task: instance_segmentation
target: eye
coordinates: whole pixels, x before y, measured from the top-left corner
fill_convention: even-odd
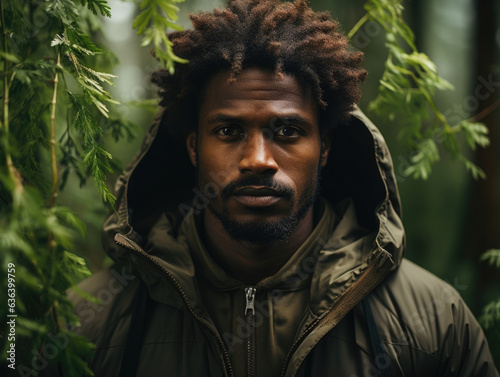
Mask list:
[[[242,134],[241,130],[239,128],[232,126],[224,126],[215,130],[214,133],[219,136],[227,138],[232,138],[241,136]]]
[[[276,137],[286,138],[291,139],[296,138],[300,136],[300,133],[298,129],[294,127],[288,126],[284,126],[276,131],[275,134]]]

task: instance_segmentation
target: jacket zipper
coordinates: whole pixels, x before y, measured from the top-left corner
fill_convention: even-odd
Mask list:
[[[371,264],[366,269],[364,273],[342,293],[340,294],[330,307],[322,316],[317,318],[302,334],[293,344],[286,357],[283,366],[281,376],[284,377],[292,356],[302,341],[311,333],[313,329],[318,329],[333,322],[332,328],[336,326],[344,316],[387,276],[390,269],[386,267],[393,264],[389,254],[384,249],[380,248],[382,252],[378,257],[375,257]],[[300,367],[300,363],[292,375],[294,376]],[[341,300],[343,305],[338,305]]]
[[[245,314],[247,322],[247,377],[255,377],[255,311],[255,304],[256,287],[249,287],[245,289],[246,303]]]
[[[231,366],[228,352],[223,341],[220,337],[216,330],[213,329],[208,323],[195,313],[188,300],[187,296],[179,283],[171,273],[150,256],[138,245],[135,242],[120,234],[115,234],[115,242],[119,245],[134,252],[139,256],[161,270],[165,274],[181,296],[186,306],[193,317],[213,334],[217,340],[223,352],[224,360],[229,376],[233,376],[232,366]]]

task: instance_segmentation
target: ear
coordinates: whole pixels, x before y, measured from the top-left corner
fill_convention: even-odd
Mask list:
[[[321,145],[320,162],[322,169],[326,166],[331,146],[331,139],[329,133],[325,130],[322,134],[321,141]]]
[[[189,133],[186,139],[186,145],[188,154],[192,164],[195,168],[197,165],[197,133],[193,131],[193,132]]]

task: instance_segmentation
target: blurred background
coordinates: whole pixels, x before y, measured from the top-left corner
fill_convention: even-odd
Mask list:
[[[416,0],[403,2],[406,20],[415,33],[417,46],[435,62],[441,75],[455,86],[455,90],[439,93],[437,101],[441,110],[453,124],[463,118],[480,117],[490,130],[491,146],[474,151],[470,156],[487,174],[486,180],[474,181],[462,164],[442,154],[442,160],[434,166],[431,176],[425,182],[405,176],[403,172],[410,162],[411,154],[398,142],[399,122],[378,118],[367,110],[368,103],[376,97],[379,79],[383,73],[387,52],[384,46],[384,33],[376,23],[367,23],[353,39],[352,44],[366,55],[365,67],[369,73],[369,78],[363,86],[363,99],[360,106],[382,131],[391,150],[403,204],[404,222],[407,234],[407,246],[406,257],[432,272],[455,287],[478,317],[486,303],[500,296],[500,270],[480,261],[480,255],[489,249],[500,249],[500,107],[500,0]],[[150,72],[159,67],[147,48],[140,47],[140,39],[130,27],[139,10],[136,3],[110,0],[112,18],[105,20],[101,42],[116,54],[119,62],[114,71],[116,86],[110,90],[114,98],[122,103],[121,110],[123,115],[138,125],[135,139],[116,143],[109,134],[106,147],[112,154],[115,162],[123,168],[135,154],[155,112],[128,103],[156,97],[155,90],[149,81]],[[111,261],[102,253],[100,237],[102,224],[109,212],[102,204],[91,181],[80,191],[76,179],[69,182],[58,202],[71,207],[88,225],[88,237],[79,241],[77,249],[87,260],[92,271],[96,271],[108,265]],[[363,7],[365,0],[310,0],[310,6],[317,11],[327,10],[340,22],[343,31],[347,33],[365,13]],[[179,4],[181,10],[178,24],[189,28],[188,13],[211,9],[226,4],[220,0],[189,0]],[[493,355],[500,355],[500,333],[487,332]],[[119,171],[109,177],[109,186],[113,186]]]

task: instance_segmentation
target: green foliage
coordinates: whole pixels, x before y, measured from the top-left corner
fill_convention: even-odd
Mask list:
[[[107,1],[105,0],[80,0],[83,5],[88,7],[95,15],[100,14],[103,16],[111,17],[110,7],[107,5]]]
[[[171,49],[173,45],[166,35],[167,28],[178,30],[182,30],[182,27],[174,23],[178,18],[177,13],[180,9],[174,4],[182,2],[185,0],[142,0],[140,7],[142,11],[136,18],[133,23],[132,27],[137,30],[138,35],[143,35],[142,46],[148,46],[152,44],[155,50],[155,55],[166,69],[172,74],[174,73],[174,67],[175,63],[187,63],[187,60],[176,56]]]
[[[12,303],[0,307],[0,316],[5,319],[8,314],[16,314],[16,368],[22,375],[34,375],[46,368],[59,368],[67,376],[93,375],[85,362],[92,354],[92,343],[73,332],[78,320],[71,303],[66,296],[66,291],[74,285],[74,281],[90,276],[84,260],[74,253],[74,239],[79,234],[86,235],[86,226],[70,209],[57,204],[57,195],[63,187],[70,172],[75,171],[83,184],[88,177],[92,177],[104,202],[112,204],[115,199],[105,184],[106,173],[112,170],[111,156],[102,146],[104,127],[110,128],[115,139],[132,136],[132,124],[118,115],[113,106],[117,104],[105,89],[105,85],[112,85],[113,75],[101,71],[102,67],[110,67],[117,60],[95,44],[90,35],[99,31],[100,23],[96,16],[110,16],[110,9],[105,0],[83,0],[78,4],[70,0],[29,0],[15,1],[0,0],[1,32],[0,76],[3,100],[1,109],[0,138],[0,301]],[[0,350],[3,361],[11,342],[6,336],[8,328],[5,320],[0,326]]]
[[[484,329],[491,330],[495,332],[500,336],[500,299],[492,301],[486,305],[483,309],[482,315],[480,316],[479,321]]]
[[[403,7],[400,0],[370,0],[364,5],[367,13],[349,33],[349,37],[353,36],[367,20],[373,20],[382,26],[386,33],[386,46],[389,52],[385,65],[385,70],[381,79],[377,98],[369,104],[369,109],[391,120],[397,120],[402,127],[400,133],[400,139],[412,149],[411,165],[404,171],[405,175],[426,179],[431,172],[433,164],[440,160],[439,143],[453,157],[463,162],[475,179],[485,177],[484,172],[464,155],[458,139],[458,134],[464,134],[467,143],[473,150],[478,145],[485,148],[489,143],[488,130],[484,125],[464,120],[460,124],[450,125],[443,113],[436,106],[433,99],[437,91],[454,89],[451,84],[439,76],[436,66],[425,54],[417,50],[413,33],[403,19]]]
[[[485,329],[495,331],[500,337],[500,298],[499,298],[488,303],[483,309],[482,314],[478,320]],[[500,269],[500,249],[491,249],[482,254],[480,260],[488,262],[490,265]]]
[[[115,198],[107,188],[105,182],[106,172],[112,172],[110,165],[111,155],[98,145],[101,139],[103,132],[93,115],[86,105],[84,97],[75,95],[68,91],[69,101],[73,107],[74,111],[74,127],[80,134],[83,139],[84,152],[83,153],[83,163],[89,170],[91,175],[97,184],[99,192],[105,202],[114,203]],[[70,156],[73,145],[68,131],[66,140],[66,146],[68,151],[67,156]]]
[[[485,261],[487,261],[491,266],[495,266],[500,269],[500,249],[489,249],[481,256],[480,260]]]

